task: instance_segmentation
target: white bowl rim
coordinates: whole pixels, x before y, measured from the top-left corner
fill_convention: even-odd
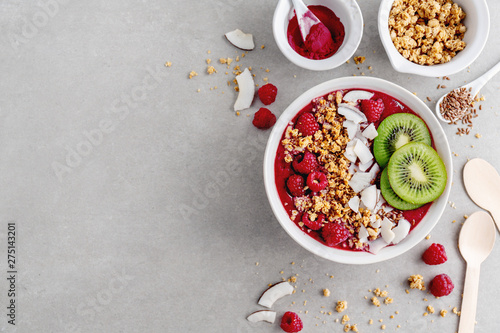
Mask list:
[[[411,249],[426,237],[438,222],[447,204],[451,188],[453,169],[450,149],[447,138],[439,122],[433,113],[420,99],[404,88],[388,81],[382,79],[370,77],[344,77],[327,81],[311,88],[292,102],[278,119],[269,137],[264,156],[264,182],[267,196],[273,211],[278,221],[285,230],[296,242],[309,251],[321,257],[335,262],[349,264],[369,264],[379,262],[393,258]],[[385,93],[403,102],[421,117],[427,124],[433,136],[436,148],[446,167],[448,177],[446,187],[442,195],[432,205],[424,218],[403,241],[396,245],[384,248],[376,255],[365,252],[348,251],[327,247],[300,230],[293,221],[291,221],[282,204],[276,188],[274,170],[276,153],[281,138],[286,127],[294,116],[313,99],[324,95],[336,90],[353,88],[367,89]]]
[[[471,0],[481,17],[481,22],[478,26],[478,30],[471,43],[468,44],[469,50],[468,57],[455,57],[447,63],[428,66],[420,65],[412,62],[403,57],[396,49],[390,37],[388,26],[388,18],[392,5],[395,0],[382,0],[379,7],[378,18],[378,29],[380,38],[387,55],[392,66],[397,72],[413,74],[429,77],[437,77],[451,75],[459,72],[463,70],[473,63],[481,53],[485,46],[488,38],[490,27],[490,16],[488,6],[485,0]],[[453,0],[458,3],[465,0]]]
[[[346,0],[338,1],[340,5],[345,6],[351,14],[350,20],[355,23],[348,27],[344,25],[346,29],[346,38],[339,51],[332,56],[328,58],[320,60],[315,60],[306,58],[297,53],[289,44],[285,34],[279,29],[285,24],[284,20],[288,20],[288,14],[292,7],[290,0],[280,0],[277,5],[273,17],[273,32],[274,38],[278,47],[286,58],[296,65],[303,68],[316,71],[329,70],[340,66],[350,59],[357,49],[361,41],[363,33],[363,18],[361,10],[359,6],[355,0]],[[338,17],[342,20],[344,18]]]

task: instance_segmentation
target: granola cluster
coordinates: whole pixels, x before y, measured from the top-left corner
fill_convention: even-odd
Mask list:
[[[466,44],[463,40],[464,35],[467,29],[462,22],[467,14],[458,5],[451,0],[396,0],[393,4],[389,18],[389,28],[391,38],[397,50],[407,59],[415,63],[422,65],[431,65],[449,62],[457,53],[465,48]]]
[[[358,212],[353,211],[348,204],[349,200],[356,195],[348,183],[352,176],[349,171],[350,161],[344,156],[346,145],[350,141],[346,130],[343,126],[344,117],[337,113],[337,105],[342,102],[342,93],[338,91],[325,97],[318,98],[312,102],[312,112],[321,128],[313,135],[303,137],[298,130],[293,128],[293,124],[289,125],[285,132],[285,136],[282,142],[285,152],[285,162],[290,163],[294,160],[294,156],[308,150],[316,155],[320,164],[327,174],[328,186],[323,190],[311,196],[294,197],[295,209],[291,215],[292,220],[296,218],[300,212],[309,214],[309,219],[314,220],[322,213],[326,216],[325,223],[342,221],[353,236],[348,241],[348,245],[354,249],[363,249],[367,244],[360,242],[357,235],[362,225],[366,227],[369,234],[368,240],[375,240],[378,236],[378,231],[370,227],[370,223],[375,219],[382,219],[383,217],[367,209],[360,208]],[[298,226],[303,227],[303,223],[299,221]]]

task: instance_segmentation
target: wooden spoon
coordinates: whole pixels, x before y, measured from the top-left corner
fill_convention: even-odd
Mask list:
[[[483,159],[475,158],[466,163],[463,173],[464,184],[468,194],[475,203],[482,208],[490,212],[499,230],[500,230],[500,176],[494,167]]]
[[[495,227],[492,219],[490,215],[483,211],[479,211],[472,214],[466,221],[462,227],[459,238],[459,249],[467,265],[459,327],[458,333],[470,333],[474,332],[479,282],[480,264],[486,259],[493,249],[496,235]]]

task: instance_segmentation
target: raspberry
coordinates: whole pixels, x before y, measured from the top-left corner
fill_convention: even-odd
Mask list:
[[[276,122],[276,117],[269,109],[265,108],[260,108],[254,115],[253,121],[252,122],[254,126],[260,129],[267,129],[273,126]]]
[[[450,294],[453,290],[454,286],[449,276],[445,274],[441,274],[436,276],[435,276],[433,280],[430,282],[429,289],[432,294],[436,297],[446,296]]]
[[[305,192],[304,188],[305,184],[304,179],[302,176],[298,175],[294,175],[290,176],[287,181],[287,186],[292,196],[303,196]]]
[[[310,220],[309,216],[310,215],[306,213],[302,215],[302,222],[308,227],[312,230],[318,230],[322,227],[322,223],[323,223],[325,219],[325,215],[323,214],[318,215],[318,216],[315,221]]]
[[[288,311],[284,314],[282,318],[280,327],[286,332],[289,333],[294,333],[299,332],[302,330],[303,326],[302,320],[300,318],[296,313]]]
[[[269,84],[266,84],[260,88],[259,87],[258,94],[259,98],[264,105],[269,105],[273,103],[275,101],[277,93],[277,87],[272,84],[268,83]]]
[[[293,168],[298,172],[304,174],[308,174],[315,170],[318,166],[318,164],[316,156],[312,153],[308,151],[306,151],[304,155],[298,155],[293,162]]]
[[[304,113],[299,117],[295,126],[296,129],[304,136],[314,135],[315,132],[319,130],[319,125],[316,120],[313,114],[311,113]]]
[[[434,243],[423,253],[422,258],[425,263],[429,265],[438,265],[443,263],[447,261],[447,257],[444,246],[440,244]]]
[[[350,233],[345,227],[340,225],[336,223],[331,223],[325,224],[322,229],[322,236],[326,243],[326,245],[331,247],[337,245],[342,242],[349,238]]]
[[[378,121],[385,108],[384,104],[381,98],[376,100],[362,100],[360,104],[361,111],[365,114],[368,120],[368,122],[374,123]]]
[[[328,184],[327,176],[323,173],[318,171],[314,171],[309,174],[307,178],[307,184],[311,191],[316,192],[320,191],[325,188]]]

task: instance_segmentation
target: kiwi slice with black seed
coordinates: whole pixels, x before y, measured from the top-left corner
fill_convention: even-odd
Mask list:
[[[422,205],[435,200],[442,194],[446,186],[447,178],[446,168],[443,162],[435,150],[430,146],[424,143],[418,142],[411,142],[396,150],[390,159],[387,168],[389,182],[396,195],[405,201],[414,204],[418,204]]]
[[[381,174],[380,183],[380,187],[381,193],[384,198],[388,204],[397,209],[402,210],[411,210],[416,209],[422,206],[421,204],[414,204],[407,202],[402,199],[395,193],[390,184],[388,176],[387,168],[385,168]]]
[[[431,136],[424,121],[422,119],[415,115],[407,113],[396,113],[384,119],[380,124],[377,130],[379,135],[374,139],[373,148],[374,155],[377,162],[383,169],[387,164],[391,156],[397,149],[410,142],[422,142],[428,145],[431,145]]]

